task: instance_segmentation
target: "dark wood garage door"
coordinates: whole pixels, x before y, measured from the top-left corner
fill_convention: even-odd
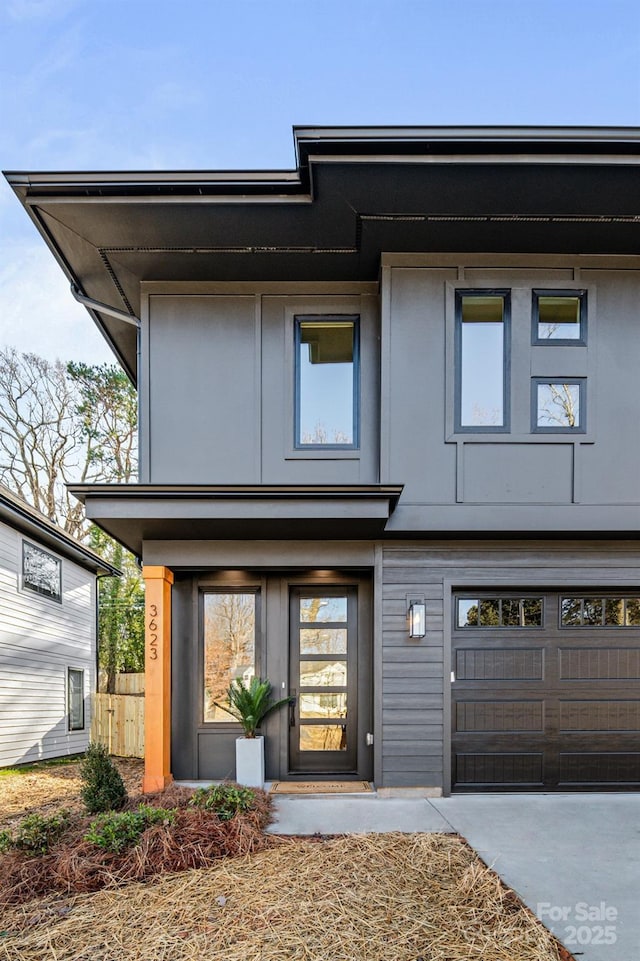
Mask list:
[[[640,595],[569,592],[561,594],[523,593],[459,594],[455,599],[453,638],[452,706],[452,789],[456,791],[503,790],[523,791],[632,790],[640,789]]]

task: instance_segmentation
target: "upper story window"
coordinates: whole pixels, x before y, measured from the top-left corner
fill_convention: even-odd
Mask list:
[[[359,318],[355,316],[331,315],[297,316],[295,322],[295,448],[357,448],[359,444]]]
[[[586,386],[584,378],[568,378],[558,379],[534,378],[532,388],[532,406],[535,418],[532,426],[534,432],[585,432],[585,392]]]
[[[586,345],[587,307],[587,296],[585,290],[534,290],[532,308],[533,330],[533,344],[568,345]]]
[[[22,585],[23,589],[35,592],[59,602],[62,600],[61,579],[61,561],[57,558],[33,544],[23,540],[22,565]]]
[[[510,292],[503,290],[456,291],[456,429],[471,432],[507,431],[509,427],[509,399],[507,385],[510,336]]]

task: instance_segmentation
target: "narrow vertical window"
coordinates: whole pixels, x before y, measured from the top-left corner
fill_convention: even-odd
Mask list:
[[[255,674],[256,652],[256,609],[257,597],[255,592],[210,592],[204,595],[204,722],[233,722],[234,718],[224,709],[227,702],[226,693],[232,681],[241,680],[247,685]]]
[[[295,447],[300,448],[356,448],[359,443],[358,433],[359,341],[358,318],[349,316],[315,317],[296,317],[295,330]]]
[[[67,710],[69,731],[77,731],[84,730],[85,725],[84,704],[84,670],[78,669],[68,668],[67,675]]]
[[[456,429],[470,431],[506,431],[509,427],[509,400],[507,386],[507,364],[509,345],[509,294],[505,291],[458,291],[456,297]]]

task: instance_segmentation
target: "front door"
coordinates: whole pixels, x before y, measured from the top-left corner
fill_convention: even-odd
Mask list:
[[[357,706],[358,698],[358,600],[356,587],[311,587],[292,589],[290,605],[290,693],[293,698],[289,713],[289,770],[292,775],[356,775],[358,768],[357,748],[358,730]]]

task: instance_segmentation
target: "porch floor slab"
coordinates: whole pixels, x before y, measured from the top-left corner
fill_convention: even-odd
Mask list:
[[[408,833],[425,832],[453,832],[452,827],[441,814],[424,799],[384,798],[374,795],[356,794],[336,796],[274,796],[275,821],[267,830],[272,834],[295,835],[369,833],[381,833],[395,831]]]

